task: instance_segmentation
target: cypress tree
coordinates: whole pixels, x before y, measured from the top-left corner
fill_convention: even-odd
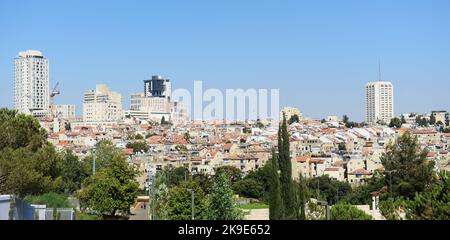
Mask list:
[[[292,169],[290,156],[289,135],[287,130],[287,126],[285,114],[283,112],[283,121],[281,127],[278,132],[278,146],[279,152],[278,156],[279,162],[279,166],[281,173],[280,178],[283,207],[284,219],[293,219],[297,217],[296,210],[295,197],[292,178]]]
[[[297,219],[300,220],[306,220],[306,216],[305,209],[307,201],[307,189],[305,180],[302,175],[303,174],[299,174],[299,181],[297,185],[297,194],[298,208],[299,210],[297,211],[298,213]]]
[[[277,156],[274,149],[272,151],[271,183],[270,185],[269,206],[269,211],[270,219],[273,220],[281,220],[283,216],[283,202],[281,198],[281,192],[279,174],[279,166]]]

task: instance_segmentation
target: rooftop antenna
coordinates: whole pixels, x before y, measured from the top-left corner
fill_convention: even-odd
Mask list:
[[[378,59],[379,65],[379,81],[381,81],[381,62],[380,58]]]

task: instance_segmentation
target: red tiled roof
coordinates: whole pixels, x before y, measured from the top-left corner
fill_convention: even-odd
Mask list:
[[[259,159],[253,156],[245,155],[235,155],[233,156],[225,157],[222,159],[227,160],[257,160]]]
[[[332,129],[329,128],[325,129],[321,129],[320,132],[323,133],[334,133],[338,130],[331,128]]]
[[[310,161],[310,163],[315,163],[320,164],[324,163],[324,160],[322,159],[316,158],[312,158]]]
[[[383,171],[386,169],[384,168],[386,167],[382,166],[377,169],[375,170],[379,171]]]
[[[308,156],[297,156],[296,159],[297,162],[305,162],[312,157]]]
[[[132,155],[133,153],[133,148],[125,148],[127,149],[123,149],[122,152],[123,154],[128,155]]]
[[[436,134],[437,132],[433,130],[415,130],[414,129],[413,134]]]
[[[228,144],[225,144],[223,148],[225,149],[223,150],[230,150],[232,145],[231,143],[226,143]]]
[[[355,171],[348,173],[351,175],[370,175],[373,173],[370,171],[366,170],[362,168],[360,169],[356,169]]]

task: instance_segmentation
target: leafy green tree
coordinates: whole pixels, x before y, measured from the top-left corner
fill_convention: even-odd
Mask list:
[[[256,198],[258,199],[262,197],[264,190],[264,186],[262,186],[262,184],[258,182],[254,179],[249,178],[245,178],[235,183],[233,186],[234,191],[238,194],[245,197],[252,198]]]
[[[262,129],[266,126],[261,122],[262,121],[258,118],[256,122],[256,126],[261,129]]]
[[[105,216],[115,217],[119,213],[125,215],[129,213],[130,205],[134,203],[137,197],[139,185],[135,179],[137,177],[138,173],[133,167],[129,166],[124,156],[120,154],[116,154],[107,160],[109,162],[108,166],[103,168],[94,175],[88,178],[84,182],[84,187],[82,191],[78,193],[79,200],[86,204],[88,208],[97,212]],[[106,156],[98,156],[102,158]]]
[[[182,152],[187,152],[188,150],[186,146],[187,145],[183,145],[179,144],[181,145],[176,145],[175,148],[177,151]]]
[[[398,118],[397,117],[392,119],[391,120],[389,126],[391,128],[401,128],[402,124],[402,121]]]
[[[167,180],[168,187],[172,187],[180,184],[181,183],[190,179],[190,173],[188,169],[184,167],[180,167],[174,168],[167,167],[163,169],[163,174],[165,174]]]
[[[416,124],[422,127],[428,127],[429,125],[429,121],[425,118],[420,117],[422,116],[417,116],[416,119]]]
[[[252,133],[252,129],[248,127],[244,127],[246,128],[243,128],[243,133],[246,134],[251,134]]]
[[[24,197],[27,195],[35,195],[44,193],[58,189],[61,181],[56,181],[59,175],[58,165],[61,160],[53,146],[47,145],[35,151],[27,147],[26,148],[22,147],[17,149],[7,148],[0,151],[0,193],[7,194],[14,194],[20,197]]]
[[[349,121],[349,117],[346,115],[344,115],[343,118],[343,123],[347,124]]]
[[[65,123],[65,130],[67,131],[71,131],[71,123],[69,122],[67,123]]]
[[[281,197],[281,189],[280,182],[278,158],[275,152],[275,150],[272,150],[272,157],[271,164],[272,162],[271,173],[271,177],[269,204],[269,211],[270,219],[273,220],[281,220],[283,217],[283,211],[284,211],[282,198]]]
[[[40,148],[47,144],[47,134],[45,129],[41,128],[39,123],[36,119],[31,116],[23,114],[18,114],[16,110],[9,110],[5,108],[0,108],[0,151],[6,148],[18,149],[27,147],[35,151]]]
[[[338,203],[340,199],[343,199],[344,197],[349,195],[351,191],[351,187],[348,183],[335,180],[331,178],[327,175],[325,175],[312,179],[308,182],[309,188],[313,194],[313,197],[320,200],[325,200],[329,203]],[[317,186],[319,187],[319,191],[317,191]]]
[[[416,192],[422,192],[432,183],[434,163],[426,160],[427,152],[425,149],[421,150],[417,137],[413,137],[408,131],[395,141],[395,143],[387,146],[386,151],[381,158],[382,163],[386,170],[391,174],[386,174],[385,181],[385,186],[390,186],[392,181],[392,188],[393,196],[402,196],[406,198],[413,198]]]
[[[242,180],[240,180],[233,184],[233,188],[236,193],[242,196],[250,198],[256,198],[264,202],[269,202],[269,196],[271,180],[271,161],[267,161],[265,165],[261,167],[254,171],[249,172]]]
[[[239,220],[243,219],[243,213],[238,206],[234,197],[234,193],[231,187],[230,181],[228,177],[224,173],[220,173],[215,180],[213,189],[208,199],[209,216],[207,217],[211,220]]]
[[[61,191],[67,194],[71,194],[80,189],[83,181],[89,175],[86,171],[86,169],[83,162],[80,161],[77,156],[75,156],[71,151],[67,151],[63,154],[63,158],[60,162],[59,169],[62,182]]]
[[[373,176],[364,183],[366,184],[353,188],[350,192],[344,193],[345,192],[340,192],[339,196],[343,196],[339,199],[341,199],[354,205],[364,205],[368,204],[370,205],[372,201],[372,197],[371,193],[375,192],[379,192],[383,193],[379,198],[384,200],[387,189],[385,181],[385,175],[380,172],[376,172]]]
[[[293,123],[298,123],[300,120],[298,115],[296,114],[295,114],[292,116],[291,117],[288,122],[289,125]]]
[[[343,142],[342,142],[338,144],[338,147],[339,151],[345,151],[343,152],[347,151],[346,146],[347,145]]]
[[[281,196],[283,203],[284,210],[283,211],[284,215],[283,218],[288,219],[296,219],[295,208],[295,197],[292,176],[292,170],[290,154],[289,135],[287,129],[287,124],[285,114],[283,114],[283,120],[278,132],[278,161],[280,173]]]
[[[101,169],[106,168],[110,165],[111,159],[118,155],[121,155],[121,151],[110,141],[100,141],[96,146],[95,150],[92,150],[88,156],[84,159],[85,164],[84,164],[87,173],[92,174],[93,162],[93,158],[95,153],[95,159],[96,171],[100,171]]]
[[[405,118],[402,114],[401,120],[402,124],[406,124],[407,123]]]
[[[215,173],[217,176],[223,173],[229,178],[232,184],[242,179],[242,174],[241,170],[233,166],[221,166],[215,169]]]
[[[436,123],[436,118],[434,114],[431,114],[429,122],[430,125],[435,125]]]
[[[128,148],[132,148],[134,153],[142,152],[147,152],[149,149],[149,145],[144,141],[135,141],[127,143],[126,147]]]
[[[153,132],[151,133],[147,133],[145,137],[147,139],[153,136],[156,136],[157,134]]]
[[[445,174],[441,174],[438,179],[434,182],[432,187],[429,191],[425,191],[416,193],[413,199],[407,202],[407,218],[415,220],[450,220],[450,181]]]
[[[372,217],[356,207],[352,205],[348,204],[341,203],[339,204],[334,205],[331,207],[330,214],[331,220],[372,220]]]
[[[193,176],[193,180],[197,182],[205,194],[210,194],[212,191],[214,183],[214,176],[212,176],[209,174],[208,174],[200,172]]]
[[[169,195],[168,209],[169,215],[170,220],[191,220],[191,193],[186,189],[192,189],[194,192],[195,219],[197,220],[206,219],[209,211],[208,207],[208,203],[204,193],[198,183],[194,181],[190,181],[186,182],[182,182],[180,185],[170,188]]]
[[[401,214],[404,210],[406,206],[406,202],[403,198],[399,197],[401,198],[389,198],[385,200],[380,201],[379,206],[380,211],[382,215],[387,219],[385,220],[402,220]]]
[[[191,137],[189,132],[185,132],[187,133],[184,133],[184,138],[186,141],[186,142],[190,143],[191,141]]]
[[[144,140],[144,137],[140,134],[139,133],[135,135],[134,139],[137,140]]]
[[[164,115],[161,119],[160,125],[167,125],[171,123],[168,121],[167,122],[165,118]]]
[[[445,133],[450,133],[450,128],[445,128],[442,126],[441,125],[440,132]]]
[[[166,176],[160,172],[156,174],[155,187],[155,201],[151,201],[151,204],[156,204],[155,206],[156,214],[155,219],[160,220],[165,220],[169,219],[169,189],[166,182],[167,182]]]

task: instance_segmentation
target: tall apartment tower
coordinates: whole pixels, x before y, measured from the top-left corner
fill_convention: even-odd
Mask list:
[[[27,50],[19,53],[15,60],[14,83],[14,105],[16,110],[20,113],[31,114],[36,117],[42,118],[48,116],[49,106],[49,64],[47,60],[40,51],[32,50]]]
[[[83,106],[83,121],[92,123],[113,122],[117,121],[122,119],[123,115],[122,110],[122,99],[121,94],[109,90],[107,86],[102,84],[98,84],[100,85],[96,85],[96,90],[90,90],[84,93]]]
[[[158,97],[165,98],[169,101],[170,101],[171,95],[171,83],[169,79],[164,79],[160,76],[152,76],[152,79],[148,80],[144,80],[144,91],[145,97]]]
[[[385,123],[389,123],[394,116],[394,91],[392,83],[384,81],[380,81],[378,82],[371,82],[367,83],[365,88],[366,102],[366,122],[369,124],[374,124],[380,121]]]

